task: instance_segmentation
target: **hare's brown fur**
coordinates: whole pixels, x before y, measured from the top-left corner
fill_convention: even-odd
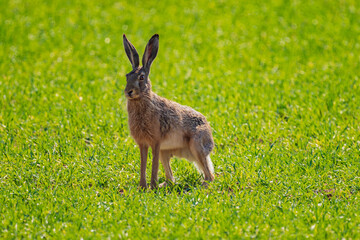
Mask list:
[[[126,87],[125,92],[128,98],[127,104],[129,128],[132,136],[139,146],[141,154],[141,170],[140,185],[146,188],[146,160],[149,146],[153,151],[153,157],[151,186],[156,188],[157,184],[158,163],[160,158],[165,171],[166,177],[169,181],[174,181],[170,165],[170,158],[173,156],[183,157],[196,164],[199,169],[204,175],[206,181],[214,180],[213,167],[209,156],[214,146],[211,130],[210,126],[203,115],[189,107],[181,105],[152,93],[150,79],[148,78],[150,65],[156,56],[157,51],[158,35],[154,35],[150,40],[145,50],[142,69],[138,65],[138,56],[135,49],[124,35],[124,45],[130,61],[133,65],[133,71],[127,75],[128,83]],[[156,50],[155,54],[150,51]],[[143,80],[139,80],[141,75]]]

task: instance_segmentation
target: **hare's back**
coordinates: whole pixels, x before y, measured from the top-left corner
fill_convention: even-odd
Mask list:
[[[181,131],[190,134],[196,130],[200,126],[209,127],[206,118],[199,112],[195,110],[188,106],[182,105],[176,102],[157,96],[157,104],[160,109],[160,123],[161,129],[163,134],[165,134],[171,130],[176,131]]]

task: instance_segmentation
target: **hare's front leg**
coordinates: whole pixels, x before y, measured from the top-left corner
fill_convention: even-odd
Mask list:
[[[141,162],[140,177],[140,187],[145,189],[147,188],[146,177],[146,170],[147,160],[148,150],[148,146],[144,145],[139,145],[141,158]]]
[[[151,184],[151,188],[155,189],[156,187],[157,189],[158,177],[159,161],[160,145],[161,144],[157,143],[152,146],[152,155],[153,153],[152,168]]]

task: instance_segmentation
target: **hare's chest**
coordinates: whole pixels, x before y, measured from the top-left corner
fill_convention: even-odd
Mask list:
[[[158,128],[157,124],[158,125],[156,120],[146,116],[146,114],[139,114],[135,115],[129,115],[129,119],[128,121],[131,134],[137,143],[146,143],[150,144],[152,142],[157,138],[158,132],[157,128]]]

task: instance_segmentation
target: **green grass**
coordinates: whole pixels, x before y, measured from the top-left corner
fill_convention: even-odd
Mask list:
[[[0,239],[31,238],[83,239],[96,238],[162,239],[273,238],[312,238],[321,239],[360,238],[360,4],[357,0],[313,1],[158,1],[137,1],[133,3],[106,1],[42,1],[0,0]],[[132,69],[123,49],[122,36],[124,32],[142,55],[147,40],[155,33],[160,34],[160,49],[151,71],[153,90],[160,95],[192,107],[205,115],[211,124],[216,146],[212,156],[217,177],[207,190],[201,187],[201,179],[192,164],[176,158],[172,162],[177,185],[164,190],[140,192],[138,188],[140,163],[139,151],[129,134],[124,94],[125,74]],[[161,167],[160,181],[166,179]],[[152,161],[148,161],[148,178]]]

